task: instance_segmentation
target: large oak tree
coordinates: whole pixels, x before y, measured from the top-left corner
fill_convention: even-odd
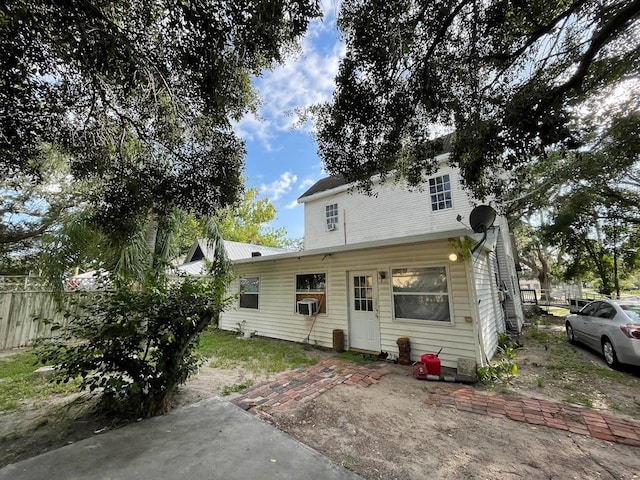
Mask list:
[[[464,180],[480,198],[489,193],[499,193],[498,174],[515,169],[554,148],[580,148],[580,118],[586,108],[628,88],[636,88],[640,71],[640,0],[570,0],[566,1],[452,0],[434,1],[424,0],[344,0],[339,21],[347,52],[341,63],[333,100],[320,109],[318,128],[319,151],[330,174],[342,174],[366,187],[371,176],[393,172],[416,184],[437,167],[434,158],[441,150],[440,132],[454,130],[452,162],[460,166]]]
[[[242,188],[243,144],[233,131],[230,124],[252,108],[256,99],[249,78],[284,58],[284,53],[306,30],[309,20],[319,15],[317,0],[237,0],[192,2],[168,0],[56,0],[50,1],[10,0],[0,5],[0,185],[8,185],[18,177],[22,186],[32,188],[46,180],[47,153],[52,151],[69,160],[70,181],[90,185],[82,207],[89,209],[92,222],[117,245],[125,246],[141,227],[147,228],[149,249],[152,253],[159,224],[177,209],[198,215],[212,215],[215,211],[238,200]],[[23,235],[38,235],[48,227],[48,217],[41,223],[23,224]]]

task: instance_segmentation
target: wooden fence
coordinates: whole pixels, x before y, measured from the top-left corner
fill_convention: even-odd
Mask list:
[[[47,324],[36,319],[37,316],[53,320],[60,323],[64,323],[65,319],[58,311],[55,301],[50,292],[41,290],[25,291],[0,291],[0,350],[29,346],[37,339],[46,337],[51,335],[51,324]]]

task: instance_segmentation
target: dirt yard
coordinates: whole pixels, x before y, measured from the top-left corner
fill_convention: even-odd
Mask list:
[[[428,403],[428,394],[441,388],[441,383],[415,380],[410,368],[393,364],[390,374],[383,376],[379,384],[366,387],[340,385],[292,411],[272,415],[270,421],[294,437],[368,479],[418,479],[431,478],[498,479],[640,479],[640,448],[621,445],[563,431],[488,416],[456,411],[454,407],[436,406]],[[598,409],[640,421],[640,370],[611,371],[600,357],[586,349],[569,345],[565,340],[562,319],[551,319],[537,329],[531,329],[521,340],[523,347],[518,349],[519,374],[510,383],[493,388],[492,393],[524,396],[572,403]]]
[[[368,479],[413,479],[438,478],[474,479],[631,479],[640,477],[639,449],[524,423],[458,411],[450,407],[435,406],[425,402],[428,392],[437,390],[438,384],[418,381],[407,375],[406,368],[394,366],[392,374],[384,376],[378,384],[366,388],[341,385],[293,411],[275,415],[272,420],[279,428],[339,463]]]
[[[433,405],[427,401],[429,392],[436,392],[442,383],[414,380],[410,368],[388,363],[389,374],[383,376],[378,384],[367,387],[339,385],[311,401],[299,405],[296,409],[264,417],[289,434],[367,479],[422,479],[426,478],[503,479],[597,479],[640,479],[640,448],[627,446],[529,424],[458,411],[451,407]],[[602,360],[592,352],[568,345],[564,340],[560,321],[553,320],[521,339],[523,347],[518,350],[519,375],[509,384],[496,387],[494,393],[543,398],[586,405],[640,421],[640,372],[633,370],[622,372],[609,371]],[[86,416],[87,403],[78,401],[68,406],[55,406],[53,416],[49,407],[31,406],[20,412],[0,414],[0,465],[5,465],[117,426]],[[251,380],[258,384],[264,377],[251,377],[241,369],[223,370],[205,367],[185,388],[179,400],[182,405],[222,393],[224,388]]]

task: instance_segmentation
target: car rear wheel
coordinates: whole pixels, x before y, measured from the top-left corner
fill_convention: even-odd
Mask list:
[[[569,343],[573,344],[576,342],[574,333],[572,325],[568,322],[566,324],[566,332]]]
[[[616,353],[614,348],[610,340],[605,337],[602,342],[602,351],[605,361],[609,367],[614,368],[618,366],[618,362]]]

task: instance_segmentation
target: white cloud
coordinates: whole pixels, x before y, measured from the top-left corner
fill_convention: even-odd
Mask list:
[[[303,180],[299,186],[299,190],[303,190],[308,188],[316,182],[318,180],[314,180],[310,178],[305,178],[307,179]]]
[[[297,175],[291,172],[285,172],[276,180],[269,184],[261,184],[259,188],[260,193],[267,196],[272,201],[278,200],[283,195],[284,195],[290,191],[297,180]]]
[[[344,45],[337,37],[336,16],[341,4],[341,0],[323,0],[321,4],[326,17],[311,22],[307,33],[301,42],[301,50],[298,55],[290,57],[284,64],[264,73],[261,77],[254,79],[254,87],[259,91],[262,101],[259,111],[260,120],[254,115],[249,115],[236,125],[236,131],[247,140],[261,140],[269,149],[271,140],[278,132],[293,129],[298,121],[295,111],[329,100],[335,87],[334,80],[338,70],[340,59],[346,54]],[[302,127],[306,130],[312,128],[309,121]]]
[[[258,139],[263,143],[267,151],[272,151],[271,141],[274,135],[271,133],[270,121],[260,118],[254,114],[251,113],[246,115],[238,122],[232,122],[233,128],[237,135],[244,139],[246,141],[252,141]]]
[[[296,199],[285,205],[285,209],[290,210],[300,206],[300,205],[297,201],[297,199]]]

